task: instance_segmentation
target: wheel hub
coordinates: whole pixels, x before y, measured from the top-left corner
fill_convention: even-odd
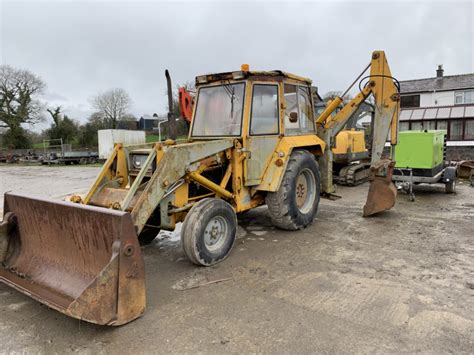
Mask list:
[[[295,194],[296,196],[296,204],[298,208],[302,213],[306,213],[310,211],[313,205],[315,197],[316,191],[316,184],[314,175],[310,169],[304,169],[298,176],[296,180]]]
[[[228,226],[226,220],[220,216],[216,216],[210,220],[206,226],[204,233],[204,242],[206,246],[209,250],[215,250],[220,248],[224,244]]]

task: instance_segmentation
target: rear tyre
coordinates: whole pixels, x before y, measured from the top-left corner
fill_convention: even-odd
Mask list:
[[[455,192],[456,184],[456,183],[455,179],[453,179],[447,183],[445,183],[445,189],[446,193],[450,194]]]
[[[182,242],[184,252],[190,261],[198,265],[209,266],[217,263],[225,259],[229,254],[235,242],[237,226],[237,219],[236,214],[231,205],[221,199],[211,198],[206,198],[196,203],[187,214],[182,227]]]
[[[161,230],[156,228],[145,226],[142,231],[139,235],[138,238],[140,246],[150,245],[157,236],[160,231]]]
[[[319,167],[313,155],[307,151],[303,150],[296,150],[291,155],[289,162],[279,189],[275,192],[268,193],[266,197],[266,201],[272,222],[276,227],[286,230],[297,230],[307,227],[313,220],[316,214],[318,208],[320,197],[320,178]]]

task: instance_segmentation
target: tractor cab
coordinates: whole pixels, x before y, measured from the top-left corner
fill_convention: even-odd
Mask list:
[[[315,132],[314,117],[311,94],[311,80],[280,71],[249,71],[248,66],[243,65],[241,71],[204,75],[196,77],[196,85],[197,93],[194,114],[189,138],[192,140],[211,139],[226,137],[244,138],[254,136],[286,136],[306,134]]]
[[[245,186],[256,186],[265,189],[271,186],[268,181],[264,185],[264,173],[275,152],[278,152],[277,146],[283,142],[281,137],[302,136],[310,136],[310,142],[319,152],[324,143],[317,139],[311,89],[311,80],[281,71],[250,71],[247,65],[242,65],[241,71],[204,75],[196,77],[196,95],[194,112],[189,137],[189,141],[225,138],[235,138],[241,142],[247,155],[245,161],[244,168]]]

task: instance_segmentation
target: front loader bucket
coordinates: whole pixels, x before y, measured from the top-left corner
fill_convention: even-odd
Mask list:
[[[382,161],[377,166],[371,167],[371,172],[369,177],[370,185],[366,203],[363,210],[363,216],[365,217],[373,215],[384,211],[390,209],[395,205],[397,193],[396,188],[392,181],[394,162],[388,160],[386,161]]]
[[[7,193],[5,195],[4,218],[0,226],[0,281],[52,308],[72,317],[102,325],[119,325],[132,321],[141,315],[145,309],[145,293],[144,264],[131,216],[124,212],[64,202],[56,202],[38,199]]]

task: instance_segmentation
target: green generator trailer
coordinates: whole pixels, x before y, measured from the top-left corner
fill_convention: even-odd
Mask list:
[[[395,146],[395,150],[394,154],[396,163],[393,178],[397,185],[408,192],[412,201],[414,201],[413,185],[424,183],[432,184],[441,183],[445,184],[446,193],[451,193],[455,192],[456,178],[456,167],[448,165],[446,161],[446,131],[442,130],[425,130],[423,131],[404,131],[399,133],[399,143]]]

